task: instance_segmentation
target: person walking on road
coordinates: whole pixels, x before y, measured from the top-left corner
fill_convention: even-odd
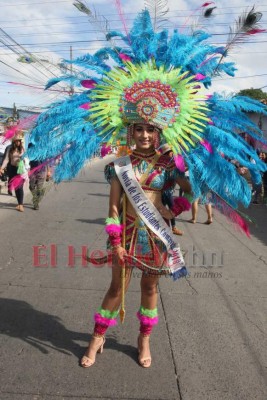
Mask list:
[[[192,219],[191,219],[188,221],[194,224],[195,224],[197,220],[198,208],[199,203],[204,205],[207,213],[207,219],[204,223],[204,224],[209,225],[213,222],[212,213],[212,204],[206,199],[196,199],[192,204]]]
[[[30,171],[29,176],[30,174],[29,183],[29,188],[32,194],[32,198],[33,208],[35,210],[39,210],[39,204],[43,197],[45,193],[45,182],[50,179],[51,174],[49,165],[42,165],[43,163],[41,161],[33,160],[29,162],[30,166]],[[29,149],[33,146],[31,142],[28,147]]]
[[[7,167],[7,172],[9,180],[9,191],[13,190],[10,185],[10,181],[14,178],[19,175],[18,172],[18,165],[24,152],[24,148],[22,144],[23,135],[17,133],[12,139],[11,147],[7,151],[4,160],[0,169],[0,175],[2,175]],[[18,211],[23,212],[24,210],[23,204],[24,192],[23,187],[24,181],[15,189],[15,193],[17,200],[18,204],[16,208]]]
[[[171,209],[173,205],[173,190],[169,189],[170,190],[165,191],[163,195],[162,202],[164,206],[168,206],[169,209]],[[171,161],[173,158],[173,153],[170,147],[166,144],[165,143],[160,149],[161,154],[163,154],[169,157]],[[176,225],[175,218],[172,218],[170,221],[172,229],[173,234],[182,236],[183,235],[183,231],[177,228]],[[181,188],[178,190],[182,191]]]

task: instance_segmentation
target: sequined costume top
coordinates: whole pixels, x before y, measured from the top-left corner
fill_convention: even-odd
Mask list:
[[[153,274],[165,274],[171,272],[166,265],[166,248],[164,244],[144,223],[138,216],[129,201],[127,201],[126,224],[126,249],[128,254],[127,263],[128,266],[134,266]],[[130,155],[130,157],[134,173],[142,188],[150,200],[160,212],[164,209],[162,202],[162,198],[163,194],[169,191],[173,191],[178,177],[183,176],[176,167],[174,161],[170,159],[168,155],[160,155],[154,151],[145,155],[135,151]],[[105,168],[105,176],[109,184],[116,175],[114,163],[110,163]],[[150,166],[154,163],[153,167]]]

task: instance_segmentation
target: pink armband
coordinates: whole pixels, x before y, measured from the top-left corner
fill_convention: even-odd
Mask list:
[[[122,238],[122,234],[124,227],[121,223],[120,225],[118,218],[108,218],[106,221],[107,224],[105,228],[106,233],[109,235],[109,240],[112,247],[115,247],[120,245],[122,241],[121,236]]]
[[[187,198],[183,197],[175,197],[173,200],[173,205],[171,208],[171,210],[174,215],[174,216],[178,216],[180,214],[185,211],[189,211],[191,209],[191,205]]]

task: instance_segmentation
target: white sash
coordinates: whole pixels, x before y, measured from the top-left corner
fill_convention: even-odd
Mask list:
[[[186,275],[185,263],[179,246],[175,241],[174,237],[171,230],[166,223],[159,212],[150,200],[146,197],[145,193],[136,179],[129,156],[125,156],[114,161],[115,170],[118,178],[128,198],[137,214],[151,231],[153,231],[166,246],[168,254],[168,265],[174,278],[177,279],[181,276]]]

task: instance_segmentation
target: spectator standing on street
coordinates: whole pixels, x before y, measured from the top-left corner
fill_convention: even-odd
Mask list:
[[[8,149],[0,170],[0,175],[2,175],[7,167],[7,172],[9,180],[9,190],[11,190],[10,183],[11,179],[18,175],[18,165],[21,158],[24,153],[24,148],[22,144],[23,136],[18,133],[12,138],[12,143],[9,149]],[[23,204],[24,192],[23,188],[24,180],[19,187],[15,189],[15,193],[17,200],[18,204],[16,208],[18,211],[23,212],[24,210]]]
[[[192,204],[192,219],[188,221],[194,224],[195,224],[197,220],[198,206],[199,203],[205,205],[205,207],[207,214],[208,219],[207,217],[206,223],[205,221],[204,224],[208,225],[212,223],[213,222],[212,217],[212,206],[210,202],[207,201],[209,200],[201,198],[203,199],[196,199]]]
[[[6,149],[9,147],[7,146],[11,146],[11,141],[6,139],[5,138],[4,136],[0,136],[0,164],[1,166],[5,157]]]
[[[264,194],[264,175],[262,175],[262,179],[260,183],[256,185],[254,183],[253,188],[253,199],[252,204],[257,204],[255,205],[262,204],[263,204]],[[259,157],[262,161],[266,163],[266,156],[264,152],[259,152]],[[266,172],[265,173],[266,175]]]
[[[263,174],[263,191],[264,191],[263,195],[265,204],[266,204],[267,186],[267,172],[266,170]],[[267,165],[267,154],[264,152],[262,152],[263,156],[262,155],[262,159]]]
[[[44,189],[45,182],[49,179],[51,175],[50,168],[47,164],[42,166],[43,163],[41,161],[33,160],[31,161],[30,162],[30,169],[29,188],[32,194],[32,199],[33,207],[34,211],[39,209],[39,204],[43,197],[45,192],[45,187]],[[33,147],[33,143],[30,143],[28,147],[29,148]]]
[[[4,136],[0,136],[0,166],[2,166],[3,161],[5,157],[7,151],[11,146],[11,142],[10,140],[6,140]],[[2,177],[2,179],[5,183],[7,180],[7,174],[3,174]],[[12,193],[8,188],[8,194],[12,195]]]
[[[171,190],[168,190],[163,193],[162,200],[163,205],[166,206],[170,209],[173,207],[173,194]],[[162,146],[160,150],[161,154],[168,156],[169,156],[170,160],[174,159],[173,158],[173,153],[169,145],[166,144]],[[173,218],[170,220],[172,231],[175,235],[183,235],[183,231],[179,229],[174,225],[176,225],[175,218]]]

